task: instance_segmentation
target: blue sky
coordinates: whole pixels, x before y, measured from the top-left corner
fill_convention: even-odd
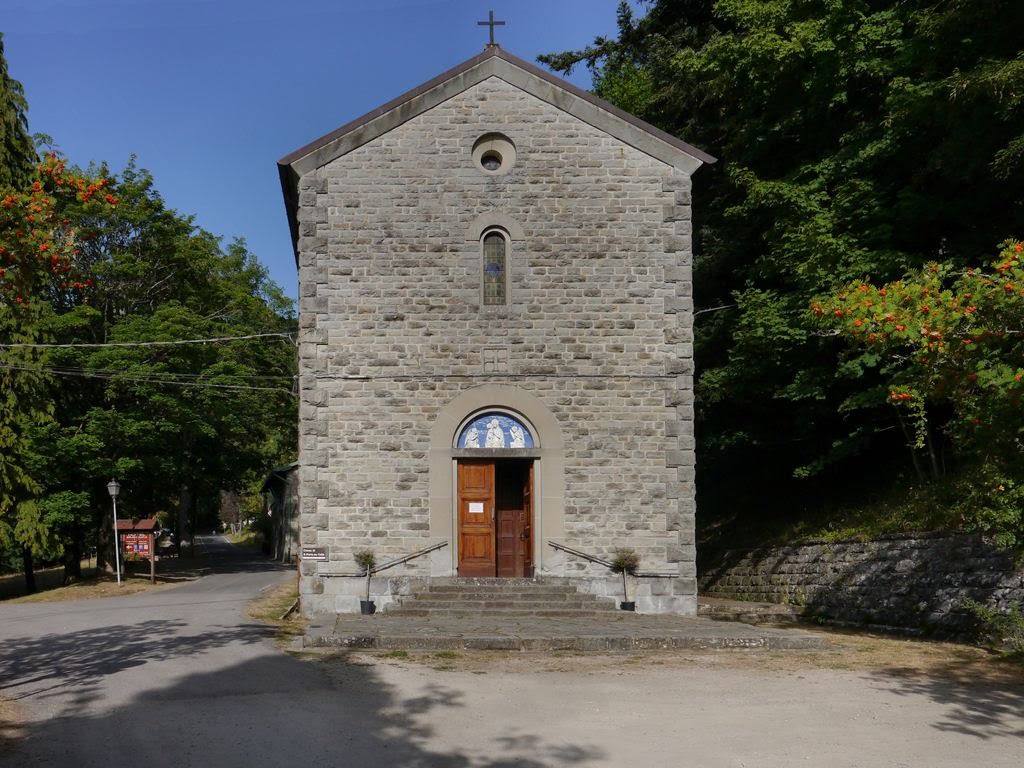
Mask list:
[[[584,47],[599,35],[615,35],[616,0],[3,0],[1,23],[10,75],[23,83],[29,104],[30,130],[51,135],[60,149],[76,165],[106,160],[115,171],[123,168],[131,154],[154,175],[156,186],[170,207],[194,216],[198,225],[226,239],[240,235],[290,297],[297,296],[297,279],[276,168],[279,158],[482,51],[488,29],[476,25],[491,10],[508,25],[496,29],[497,41],[508,51],[531,62],[538,54]],[[582,88],[591,85],[586,70],[579,67],[570,79]]]

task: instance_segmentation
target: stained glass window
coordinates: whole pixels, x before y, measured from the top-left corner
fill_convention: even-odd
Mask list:
[[[497,232],[489,232],[483,237],[483,305],[506,305],[506,241],[504,236]]]

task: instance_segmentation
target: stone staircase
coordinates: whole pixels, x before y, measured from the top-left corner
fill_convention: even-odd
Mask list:
[[[401,599],[398,604],[389,605],[384,612],[390,615],[447,617],[452,616],[517,616],[574,617],[607,615],[616,610],[616,601],[612,598],[601,597],[579,592],[575,587],[560,580],[516,578],[475,578],[451,577],[434,579],[425,589]]]

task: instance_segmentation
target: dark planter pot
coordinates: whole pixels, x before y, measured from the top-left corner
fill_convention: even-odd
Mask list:
[[[361,600],[360,605],[361,615],[369,615],[374,614],[376,609],[375,602],[371,600],[372,601]]]
[[[619,606],[621,610],[628,611],[635,611],[635,607],[636,605],[634,601],[622,601]]]

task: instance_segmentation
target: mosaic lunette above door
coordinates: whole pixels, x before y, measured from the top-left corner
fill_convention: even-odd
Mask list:
[[[531,433],[521,422],[505,414],[496,412],[479,415],[465,427],[460,434],[457,443],[457,448],[534,448],[534,443]]]

